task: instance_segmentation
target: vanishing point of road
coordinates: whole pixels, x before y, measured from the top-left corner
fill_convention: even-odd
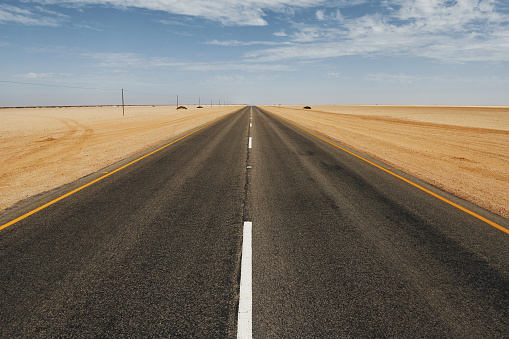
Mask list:
[[[375,160],[254,107],[245,107],[216,121],[65,186],[23,201],[0,215],[0,337],[174,337],[229,338],[422,337],[509,337],[509,221],[446,193]]]

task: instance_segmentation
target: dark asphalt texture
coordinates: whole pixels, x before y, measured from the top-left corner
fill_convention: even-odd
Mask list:
[[[21,221],[0,232],[1,303],[0,316],[0,337],[200,337],[215,338],[236,336],[236,314],[245,192],[247,148],[248,116],[240,112],[228,117]]]
[[[247,107],[0,231],[0,337],[164,337],[235,338],[236,329],[243,221],[253,221],[253,338],[423,337],[490,338],[509,337],[509,235],[294,126],[255,107]],[[0,225],[101,175],[97,173],[79,181],[25,201],[0,215]],[[508,228],[508,221],[399,172],[398,173]],[[253,148],[248,150],[248,136],[253,137]]]
[[[251,191],[249,197],[250,214],[253,224],[253,333],[255,338],[361,338],[386,337],[409,338],[423,337],[480,338],[509,336],[509,236],[395,177],[277,118],[253,108],[253,149],[250,155],[251,170],[249,177]]]

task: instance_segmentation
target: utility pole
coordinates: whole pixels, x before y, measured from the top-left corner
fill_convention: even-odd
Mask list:
[[[124,91],[122,88],[122,104],[123,112],[123,116],[125,115],[124,102]]]
[[[178,109],[178,94],[177,96],[177,104],[176,105]]]

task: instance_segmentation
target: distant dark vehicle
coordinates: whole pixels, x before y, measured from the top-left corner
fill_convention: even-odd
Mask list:
[[[178,105],[177,110],[182,109],[186,109],[187,111],[187,107],[183,106],[179,106]]]
[[[311,109],[311,107],[309,106],[304,106],[304,109]]]
[[[201,106],[197,106],[197,108],[204,108]]]

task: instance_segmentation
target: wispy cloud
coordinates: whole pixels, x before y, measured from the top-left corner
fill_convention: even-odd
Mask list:
[[[401,56],[424,57],[447,62],[488,61],[509,61],[509,14],[497,11],[496,0],[466,0],[451,2],[420,0],[388,0],[383,2],[384,10],[376,14],[367,14],[361,17],[347,18],[340,16],[335,25],[309,24],[294,24],[295,32],[289,36],[293,45],[248,52],[245,58],[261,62],[278,61],[289,59],[313,59],[337,57],[348,55],[375,56]],[[332,17],[324,11],[318,11],[314,14],[319,22]]]
[[[283,43],[271,41],[247,41],[229,40],[225,40],[221,41],[217,40],[212,40],[204,43],[205,44],[211,45],[228,46],[242,46],[263,45],[273,45],[292,44],[289,42],[283,42]]]
[[[411,85],[425,82],[429,82],[435,84],[440,82],[450,84],[459,84],[472,83],[481,84],[484,86],[488,86],[491,84],[505,84],[509,83],[509,78],[497,76],[476,76],[470,77],[457,75],[444,77],[439,75],[431,75],[413,74],[399,73],[395,74],[387,73],[370,73],[365,75],[365,80],[373,82],[377,82],[389,84],[394,84]]]
[[[31,0],[34,2],[49,4],[82,6],[89,5],[103,5],[121,8],[126,8],[131,7],[162,11],[174,14],[193,16],[220,22],[225,25],[252,26],[264,26],[268,24],[264,18],[266,11],[283,12],[296,8],[310,8],[328,3],[328,0],[216,0],[212,1],[202,0],[187,0],[185,1],[177,0],[93,0]]]
[[[166,30],[167,32],[177,35],[187,37],[192,37],[193,35],[192,33],[185,31],[168,30]]]
[[[291,40],[294,42],[304,43],[326,41],[332,41],[344,34],[344,29],[337,27],[327,27],[312,25],[308,25],[302,24],[297,26],[297,31],[291,35]]]
[[[190,27],[194,28],[201,27],[195,20],[190,19],[186,21],[187,20],[172,20],[165,19],[161,20],[154,20],[154,22],[157,22],[165,25],[176,26]]]
[[[102,28],[99,28],[93,25],[87,24],[74,24],[73,27],[77,29],[85,29],[100,32],[104,31],[103,30]]]
[[[365,76],[365,79],[369,81],[385,83],[396,84],[412,84],[424,81],[425,80],[432,80],[436,81],[440,79],[437,77],[433,77],[416,75],[412,75],[401,73],[397,74],[381,73],[370,73]]]
[[[324,10],[320,9],[315,12],[315,16],[317,20],[321,21],[332,20],[336,20],[338,21],[343,20],[343,17],[339,9],[337,9],[331,13],[328,13]]]
[[[394,18],[411,22],[422,30],[432,33],[445,32],[463,32],[478,29],[480,23],[487,24],[498,24],[504,21],[503,16],[495,10],[495,0],[466,0],[451,2],[420,0],[407,1],[401,0],[393,0],[394,4],[401,7],[395,12]]]
[[[47,78],[51,78],[53,75],[53,73],[37,73],[29,72],[31,73],[22,74],[18,76],[24,78],[29,79],[36,79]]]
[[[82,58],[95,60],[98,67],[116,68],[120,69],[125,68],[136,68],[141,69],[163,67],[174,67],[184,65],[169,58],[157,57],[148,57],[140,55],[136,53],[109,53],[95,52],[93,53],[85,53],[81,54]]]
[[[279,30],[281,31],[274,32],[273,35],[276,36],[280,37],[284,37],[288,36],[286,32],[284,31],[286,30]]]
[[[227,76],[221,75],[217,75],[212,78],[207,80],[207,82],[212,83],[226,83],[243,84],[247,83],[249,80],[249,78],[245,76],[241,75]]]
[[[183,64],[179,65],[182,69],[192,71],[218,71],[233,70],[247,72],[261,72],[286,71],[290,71],[294,70],[294,67],[283,63],[262,63],[250,62],[224,61],[226,62],[206,63],[191,63]]]
[[[3,4],[0,4],[0,23],[14,23],[32,26],[59,26],[64,22],[69,20],[68,16],[63,14],[45,9],[39,6],[34,7],[29,9],[21,7]]]
[[[332,79],[336,79],[341,77],[339,76],[341,76],[339,72],[328,71],[325,75],[327,78]]]
[[[251,72],[272,71],[288,71],[294,69],[290,66],[282,63],[271,63],[243,62],[233,61],[211,62],[197,62],[179,61],[165,57],[149,57],[134,53],[83,53],[80,57],[96,61],[96,66],[113,69],[140,69],[175,68],[188,71],[214,71],[235,70]]]

